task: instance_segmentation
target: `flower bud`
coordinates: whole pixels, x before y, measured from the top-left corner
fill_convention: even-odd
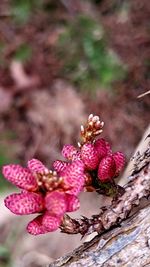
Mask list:
[[[125,157],[123,153],[118,151],[119,152],[115,152],[113,155],[114,161],[115,159],[116,168],[116,172],[115,176],[118,176],[122,170],[125,164]]]
[[[74,195],[66,194],[67,209],[67,212],[72,212],[77,210],[78,208],[79,210],[80,204],[78,197]]]
[[[87,143],[83,145],[81,149],[81,156],[84,163],[87,169],[92,170],[96,169],[98,167],[99,159],[98,154],[93,144],[91,143]]]
[[[111,152],[111,149],[109,143],[102,138],[99,139],[98,138],[94,144],[94,146],[98,153],[99,158],[101,159],[106,156]]]
[[[48,211],[52,214],[60,217],[61,216],[66,212],[67,206],[65,196],[66,195],[62,192],[57,191],[53,191],[49,193],[48,193],[45,198],[45,206]]]
[[[115,174],[116,170],[116,166],[115,161],[112,155],[110,155],[105,157],[101,160],[101,161],[98,168],[98,178],[103,182],[107,181],[112,180]]]

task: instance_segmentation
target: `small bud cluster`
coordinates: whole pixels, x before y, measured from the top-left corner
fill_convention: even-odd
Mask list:
[[[78,197],[79,193],[83,191],[91,191],[101,189],[101,185],[107,183],[114,183],[114,179],[119,175],[123,168],[125,163],[125,158],[122,152],[113,153],[109,144],[104,138],[95,139],[102,132],[103,122],[100,122],[99,117],[91,114],[88,119],[85,127],[81,125],[81,142],[78,149],[71,145],[65,145],[62,150],[62,154],[66,161],[56,160],[53,164],[53,171],[44,166],[39,160],[35,159],[29,160],[26,169],[19,165],[10,164],[10,165],[3,166],[3,174],[6,179],[21,189],[21,192],[12,194],[5,198],[5,206],[17,215],[24,215],[36,213],[40,214],[28,224],[27,231],[31,234],[36,235],[54,231],[61,227],[61,224],[65,217],[65,213],[75,211],[81,206]]]
[[[95,184],[95,177],[101,182],[110,182],[119,175],[123,168],[125,163],[125,158],[123,152],[117,152],[113,153],[110,145],[104,138],[100,138],[96,139],[96,138],[102,131],[102,127],[104,126],[104,122],[100,122],[99,117],[91,114],[88,119],[85,128],[82,124],[81,129],[81,133],[82,143],[78,144],[79,148],[78,149],[71,145],[66,145],[63,147],[62,154],[68,161],[75,162],[76,160],[80,160],[83,162],[85,171],[85,184],[91,185]],[[54,164],[54,168],[59,172],[59,168],[62,168],[62,161],[56,161]],[[65,161],[63,164],[67,164]],[[56,167],[56,162],[58,163]]]
[[[85,143],[89,141],[93,141],[97,135],[98,136],[101,132],[102,133],[103,130],[102,129],[104,125],[104,122],[102,121],[100,121],[99,116],[95,116],[92,114],[90,114],[88,118],[87,123],[85,127],[82,124],[81,127],[81,135],[83,143]]]

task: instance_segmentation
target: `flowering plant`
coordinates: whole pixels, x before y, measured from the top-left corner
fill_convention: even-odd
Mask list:
[[[123,152],[112,152],[110,145],[105,139],[96,137],[103,131],[104,122],[100,121],[99,117],[92,114],[88,117],[86,125],[81,127],[81,141],[78,145],[78,148],[71,145],[64,145],[62,152],[65,161],[57,160],[53,163],[53,170],[50,170],[42,164],[43,163],[36,159],[29,160],[26,168],[19,165],[12,164],[4,166],[2,171],[5,178],[13,184],[20,188],[22,192],[12,194],[6,197],[4,201],[7,208],[12,212],[18,215],[24,215],[37,213],[40,214],[27,225],[27,231],[31,234],[36,235],[54,231],[59,228],[62,229],[62,224],[65,225],[65,220],[67,220],[66,213],[76,211],[80,206],[78,196],[82,191],[86,192],[95,191],[100,194],[111,196],[121,192],[120,187],[116,184],[114,179],[119,175],[123,168],[125,163],[125,158]]]

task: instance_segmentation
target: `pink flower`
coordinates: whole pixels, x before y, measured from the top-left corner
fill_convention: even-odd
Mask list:
[[[115,175],[116,171],[116,166],[115,161],[112,155],[107,155],[109,156],[104,157],[100,162],[98,169],[98,178],[103,182],[107,181],[112,180]]]
[[[10,195],[6,197],[4,201],[7,208],[12,212],[18,215],[25,215],[35,213],[42,213],[27,225],[27,231],[33,235],[42,234],[49,232],[54,231],[58,229],[61,223],[64,213],[74,211],[78,209],[80,205],[79,200],[76,195],[79,194],[83,187],[84,183],[84,164],[80,161],[76,161],[72,163],[67,163],[65,167],[60,169],[61,176],[60,178],[55,174],[53,177],[53,172],[48,170],[39,160],[33,159],[28,162],[28,168],[24,168],[18,165],[8,165],[3,167],[3,174],[5,178],[23,190],[21,193],[15,193]],[[47,187],[47,183],[50,183],[50,187],[49,187]],[[59,182],[59,178],[63,183]],[[51,191],[47,190],[50,188]],[[54,189],[51,187],[54,186]]]
[[[99,157],[96,149],[95,148],[94,144],[90,143],[86,143],[82,146],[81,151],[81,156],[84,163],[87,169],[92,170],[96,169],[98,166],[99,161]]]
[[[41,194],[30,192],[24,191],[20,193],[15,193],[10,195],[5,198],[4,202],[7,208],[11,210],[14,213],[18,215],[23,215],[35,213],[40,212],[44,210],[44,199]]]
[[[115,152],[113,155],[114,161],[115,159],[116,168],[116,172],[115,176],[118,176],[124,167],[125,163],[125,157],[123,153],[118,151],[119,152]]]
[[[86,127],[81,126],[81,135],[82,139],[78,149],[71,145],[63,145],[62,154],[65,157],[65,161],[57,160],[53,162],[54,172],[45,167],[42,162],[36,159],[31,159],[25,168],[17,164],[12,164],[4,166],[2,171],[5,178],[13,184],[20,188],[22,192],[12,194],[6,197],[4,201],[7,208],[12,212],[18,215],[25,215],[37,213],[37,217],[30,221],[27,227],[27,231],[31,234],[36,235],[47,233],[57,230],[60,226],[66,212],[73,212],[80,208],[80,202],[78,196],[81,191],[93,191],[102,185],[97,183],[97,177],[102,182],[110,182],[119,175],[125,164],[125,158],[122,152],[117,152],[113,154],[109,144],[106,140],[102,138],[95,140],[95,139],[102,131],[104,123],[100,121],[99,117],[91,114],[88,119]]]
[[[112,152],[111,151],[110,145],[105,139],[101,138],[99,139],[97,139],[94,144],[94,146],[97,151],[99,158],[101,159],[107,155],[107,154]]]
[[[59,173],[60,172],[64,171],[65,169],[69,164],[70,163],[59,160],[57,160],[53,162],[53,167],[55,170],[55,171]]]
[[[48,211],[52,214],[57,216],[60,217],[66,212],[67,208],[67,202],[65,197],[65,193],[63,192],[55,191],[54,191],[47,193],[47,194],[45,198],[45,206]]]
[[[67,208],[66,212],[67,211],[68,212],[72,212],[78,210],[80,206],[80,202],[77,196],[68,194],[64,195],[66,196]]]
[[[84,164],[83,162],[78,160],[79,161],[74,161],[67,166],[64,171],[60,172],[61,177],[62,175],[63,183],[63,187],[66,193],[73,195],[78,195],[83,189],[85,181],[84,168]]]
[[[43,234],[57,230],[59,227],[61,222],[61,218],[56,216],[45,213],[44,215],[40,215],[38,216],[30,222],[29,223],[27,226],[27,230],[30,234],[35,235]]]
[[[50,172],[49,171],[48,168],[45,167],[42,162],[36,159],[31,159],[30,161],[29,159],[27,166],[28,164],[28,169],[32,172],[30,173],[37,174],[37,173],[44,174],[42,173],[46,174]]]
[[[73,145],[68,144],[64,145],[64,146],[62,150],[62,154],[66,159],[74,161],[77,160],[81,160],[81,155],[80,151],[77,150]]]
[[[38,187],[38,185],[36,179],[28,168],[24,168],[19,165],[10,164],[10,165],[3,166],[2,172],[5,178],[13,184],[22,189],[24,189],[30,191],[35,191]]]
[[[54,231],[58,229],[60,225],[62,217],[58,216],[58,217],[54,215],[52,215],[47,212],[46,212],[43,217],[42,221],[42,225],[50,232]]]
[[[98,178],[103,182],[111,180],[118,176],[122,170],[124,166],[125,162],[125,157],[123,153],[121,152],[116,152],[113,154],[109,153],[104,157],[102,159],[99,164],[98,171]]]

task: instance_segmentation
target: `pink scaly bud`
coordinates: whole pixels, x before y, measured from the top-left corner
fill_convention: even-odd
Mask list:
[[[36,190],[38,186],[35,178],[30,171],[26,168],[21,167],[20,165],[10,164],[11,165],[7,165],[3,166],[2,172],[5,178],[13,184],[22,189],[28,190],[30,191],[34,191]]]
[[[99,158],[101,159],[106,156],[110,153],[111,153],[111,149],[109,143],[102,138],[98,139],[97,139],[94,144],[94,146],[98,153]]]
[[[71,160],[78,160],[82,159],[80,157],[80,153],[73,145],[67,144],[66,146],[65,144],[62,150],[62,154],[66,159]]]
[[[68,194],[66,194],[67,209],[66,211],[68,212],[72,212],[77,210],[77,208],[78,210],[80,206],[80,202],[77,196]]]
[[[66,211],[67,207],[66,199],[65,198],[65,194],[64,192],[54,191],[49,193],[48,193],[45,198],[45,206],[46,208],[50,213],[59,217],[63,215]]]
[[[104,157],[101,161],[98,168],[98,178],[103,182],[107,181],[112,180],[114,176],[116,171],[116,167],[115,160],[114,160],[112,155],[111,155]]]
[[[28,165],[27,163],[29,169],[33,174],[40,173],[45,174],[49,173],[49,172],[48,168],[45,167],[42,162],[38,160],[33,158],[33,159],[28,161]]]
[[[60,160],[57,160],[53,162],[53,167],[55,170],[55,171],[59,173],[60,172],[64,171],[66,167],[67,165],[68,167],[68,163],[66,162],[64,162]]]
[[[119,152],[115,152],[113,155],[114,161],[115,159],[116,168],[116,172],[115,176],[118,176],[122,170],[125,164],[125,157],[123,153],[118,151]]]
[[[50,231],[42,224],[43,216],[44,215],[40,215],[36,217],[36,218],[29,222],[29,225],[28,223],[26,230],[27,228],[28,233],[32,234],[33,235],[38,235],[47,233]]]
[[[4,201],[5,205],[9,210],[15,214],[20,215],[24,215],[31,214],[35,213],[40,212],[44,209],[44,204],[43,197],[39,194],[31,192],[24,191],[24,192],[12,194],[6,197]]]
[[[83,187],[85,182],[84,169],[84,165],[82,161],[75,161],[73,162],[67,166],[65,170],[61,174],[61,175],[63,179],[63,187],[66,192],[67,193],[72,195],[76,195],[80,193],[83,189]]]
[[[47,212],[43,215],[42,225],[50,232],[55,231],[59,228],[61,221],[61,219],[62,217],[55,216],[50,214]]]
[[[81,149],[81,156],[83,161],[86,166],[87,169],[92,170],[96,169],[98,167],[99,159],[98,154],[94,146],[95,145],[91,143],[87,143],[83,145]]]

